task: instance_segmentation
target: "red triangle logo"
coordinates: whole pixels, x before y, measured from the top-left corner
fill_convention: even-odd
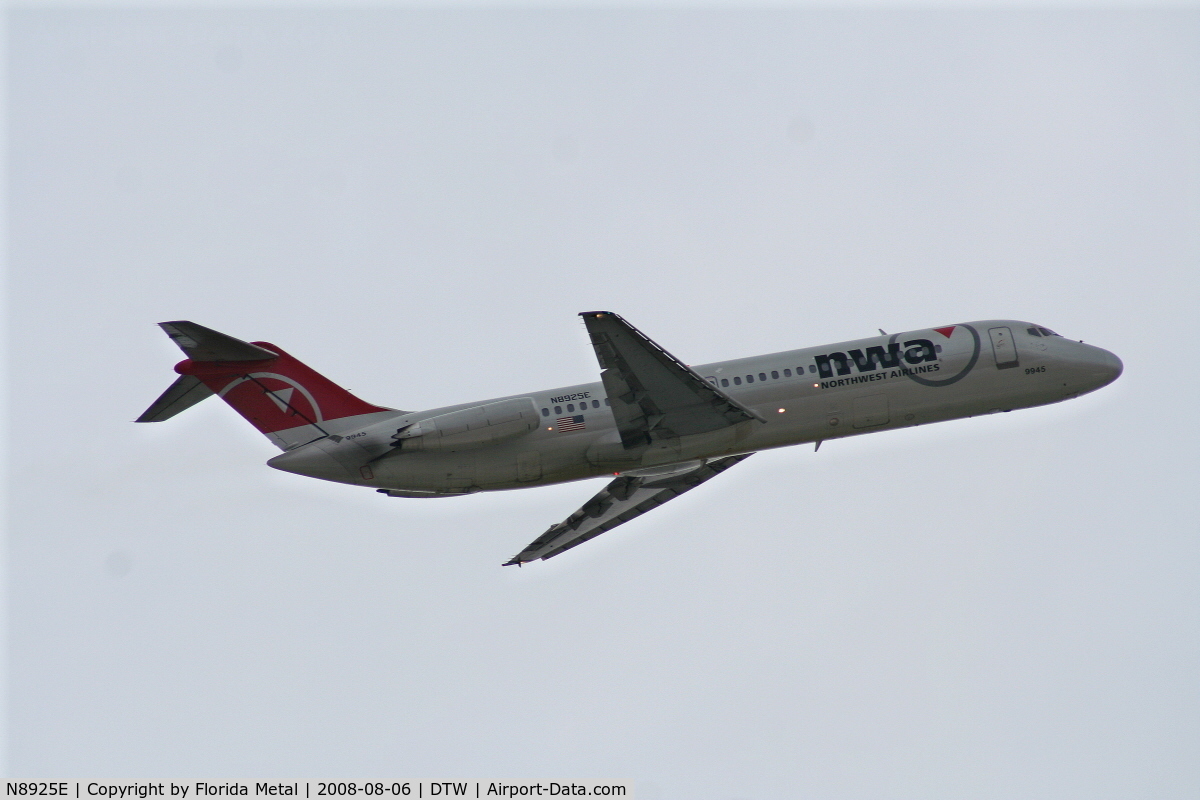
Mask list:
[[[949,339],[953,331],[956,326],[946,326],[946,327],[932,329]]]

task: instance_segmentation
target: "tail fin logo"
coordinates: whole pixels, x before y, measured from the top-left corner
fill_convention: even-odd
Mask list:
[[[278,373],[266,372],[255,372],[233,380],[216,393],[236,407],[240,405],[259,405],[252,400],[253,396],[266,397],[279,412],[296,419],[294,425],[322,423],[325,419],[320,407],[312,393],[295,379]]]
[[[167,418],[212,394],[218,395],[245,419],[283,448],[301,444],[326,433],[322,427],[327,421],[394,410],[366,403],[274,345],[264,342],[248,343],[188,321],[162,323],[163,328],[189,357],[174,366],[180,377],[139,420],[149,422]],[[291,435],[276,435],[291,430]]]

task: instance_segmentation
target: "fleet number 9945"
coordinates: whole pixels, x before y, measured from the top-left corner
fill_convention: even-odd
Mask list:
[[[1029,375],[1032,374],[1046,372],[1046,366],[1038,366],[1034,367],[1025,368],[1025,374]]]

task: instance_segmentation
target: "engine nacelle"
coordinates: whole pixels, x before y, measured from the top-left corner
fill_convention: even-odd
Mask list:
[[[525,397],[501,401],[427,418],[397,432],[392,438],[399,441],[401,452],[415,450],[460,450],[477,448],[525,434],[540,425],[537,408],[531,398]]]

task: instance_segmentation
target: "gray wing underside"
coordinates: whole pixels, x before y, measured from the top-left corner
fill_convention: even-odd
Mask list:
[[[618,315],[611,312],[583,312],[583,318],[602,370],[601,376],[623,444],[628,449],[660,440],[713,431],[750,420],[765,422],[762,417],[705,380]]]
[[[552,526],[523,550],[507,562],[505,566],[521,564],[538,559],[548,559],[635,518],[694,488],[748,457],[749,453],[711,460],[656,476],[621,476],[610,482],[604,489],[565,520]]]
[[[135,422],[157,422],[166,420],[195,405],[213,394],[212,390],[207,387],[196,376],[180,376]]]

